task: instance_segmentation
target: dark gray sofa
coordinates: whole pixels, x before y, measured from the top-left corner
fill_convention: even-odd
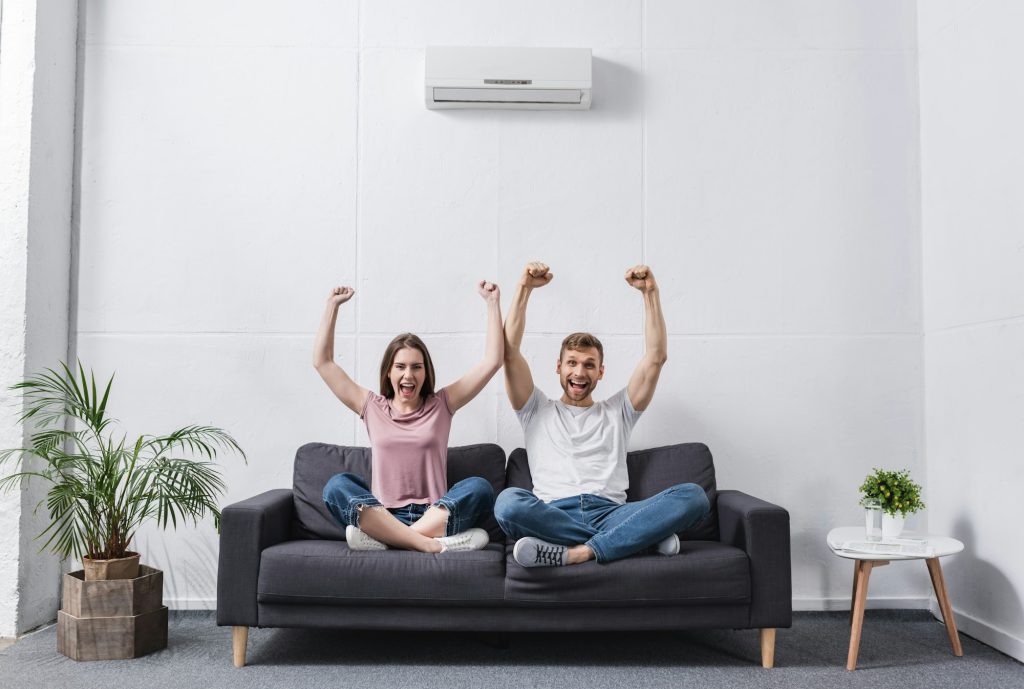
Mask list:
[[[711,453],[704,444],[690,443],[629,453],[630,500],[643,499],[677,483],[694,482],[705,489],[712,507],[709,517],[681,535],[679,556],[639,555],[607,564],[592,562],[561,568],[523,568],[516,563],[493,516],[486,526],[492,541],[484,550],[438,555],[404,551],[349,551],[338,526],[322,503],[322,488],[331,476],[344,470],[370,478],[370,449],[314,443],[301,446],[296,455],[292,489],[273,490],[224,508],[221,523],[217,609],[217,625],[234,627],[234,663],[243,666],[248,627],[481,631],[666,630],[728,628],[760,630],[763,666],[773,666],[775,629],[792,625],[789,514],[782,508],[741,492],[717,489]],[[507,486],[533,488],[525,450],[515,450],[507,461],[500,446],[487,444],[448,449],[448,485],[474,474],[488,479],[497,493]]]

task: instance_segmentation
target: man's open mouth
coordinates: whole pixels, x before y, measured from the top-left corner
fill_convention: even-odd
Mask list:
[[[578,392],[582,392],[586,390],[589,385],[589,381],[578,381],[568,380],[568,385],[571,390]]]

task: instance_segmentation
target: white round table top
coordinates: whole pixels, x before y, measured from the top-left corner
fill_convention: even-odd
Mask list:
[[[930,555],[889,555],[864,553],[840,550],[843,543],[854,541],[866,541],[865,527],[860,526],[834,528],[827,534],[827,544],[831,551],[837,556],[849,559],[878,561],[883,560],[887,561],[921,559],[928,557],[941,557],[958,553],[964,549],[964,544],[955,538],[912,531],[901,532],[900,539],[927,539],[927,545],[934,552]]]

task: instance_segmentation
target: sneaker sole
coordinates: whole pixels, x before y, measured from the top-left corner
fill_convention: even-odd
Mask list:
[[[477,550],[481,550],[487,546],[490,542],[489,536],[481,529],[473,529],[474,535],[478,537],[475,543],[472,536],[468,538],[466,543],[455,546],[448,546],[444,544],[443,538],[436,539],[442,542],[444,548],[443,552],[468,552]],[[479,531],[480,535],[475,534]]]
[[[527,549],[527,538],[522,538],[517,541],[513,549],[513,559],[521,566],[525,568],[546,568],[551,567],[564,566],[564,564],[560,565],[546,563],[542,564],[537,562],[535,557],[528,563],[524,562],[520,559],[521,549]]]

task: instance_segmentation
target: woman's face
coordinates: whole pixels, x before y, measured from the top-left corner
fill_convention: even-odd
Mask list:
[[[400,349],[396,352],[389,375],[392,386],[395,391],[395,398],[405,401],[410,401],[418,399],[426,376],[423,355],[418,349],[408,347]]]

